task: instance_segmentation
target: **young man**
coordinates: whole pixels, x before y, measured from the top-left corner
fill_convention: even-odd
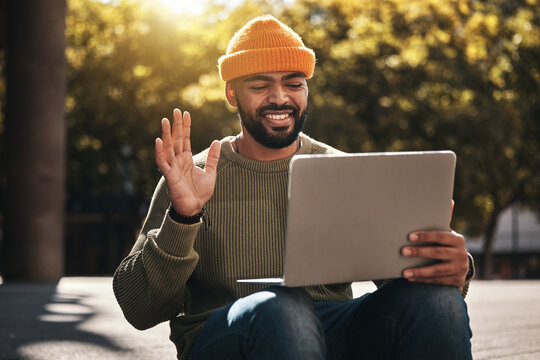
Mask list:
[[[174,109],[172,131],[168,119],[162,119],[162,138],[156,140],[156,162],[163,176],[156,188],[149,211],[137,241],[128,257],[119,265],[114,277],[114,292],[126,317],[137,329],[146,329],[164,321],[170,321],[171,339],[176,345],[179,359],[452,359],[471,359],[469,323],[464,298],[471,271],[463,237],[455,232],[420,232],[409,235],[414,243],[437,243],[445,246],[404,247],[402,256],[420,256],[441,260],[437,265],[404,271],[403,278],[381,282],[377,291],[352,300],[350,284],[336,284],[295,288],[266,288],[262,285],[237,283],[236,279],[277,277],[281,275],[285,229],[288,168],[292,154],[334,153],[339,152],[300,133],[307,114],[308,82],[313,73],[316,57],[295,32],[269,15],[252,20],[236,33],[219,63],[221,77],[226,83],[226,98],[231,105],[238,108],[242,129],[239,135],[213,142],[206,151],[192,157],[190,141],[191,119],[189,113]]]

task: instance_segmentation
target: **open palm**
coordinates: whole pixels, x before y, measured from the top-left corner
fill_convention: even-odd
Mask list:
[[[173,114],[174,121],[172,131],[168,118],[162,119],[162,138],[156,138],[155,151],[156,163],[167,182],[169,197],[176,212],[185,216],[191,216],[199,213],[206,202],[210,199],[214,192],[216,177],[216,171],[221,145],[219,141],[212,142],[208,154],[204,170],[194,165],[191,150],[190,134],[191,124],[191,118],[188,112],[181,113],[180,109],[174,109]]]

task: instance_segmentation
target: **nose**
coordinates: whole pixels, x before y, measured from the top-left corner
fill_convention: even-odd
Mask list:
[[[273,85],[275,86],[272,86],[268,95],[267,99],[270,104],[281,105],[287,104],[289,100],[288,93],[287,95],[286,89],[285,89],[281,86],[277,84]]]

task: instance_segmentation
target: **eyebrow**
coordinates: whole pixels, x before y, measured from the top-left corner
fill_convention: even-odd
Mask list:
[[[274,78],[272,77],[260,74],[256,74],[247,78],[242,81],[243,83],[255,81],[265,81],[274,82]],[[296,72],[289,74],[285,75],[280,79],[283,81],[288,80],[299,77],[301,78],[305,78],[305,75],[301,72]]]
[[[296,72],[283,76],[281,80],[287,80],[299,77],[301,78],[305,78],[305,75],[301,72]]]
[[[268,81],[272,82],[274,79],[271,77],[263,75],[254,75],[244,79],[242,82],[244,83],[249,82],[262,80],[263,81]]]

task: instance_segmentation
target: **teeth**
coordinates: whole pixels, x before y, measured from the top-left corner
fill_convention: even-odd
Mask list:
[[[270,114],[266,115],[267,118],[275,120],[283,120],[290,116],[288,115],[290,114]]]

